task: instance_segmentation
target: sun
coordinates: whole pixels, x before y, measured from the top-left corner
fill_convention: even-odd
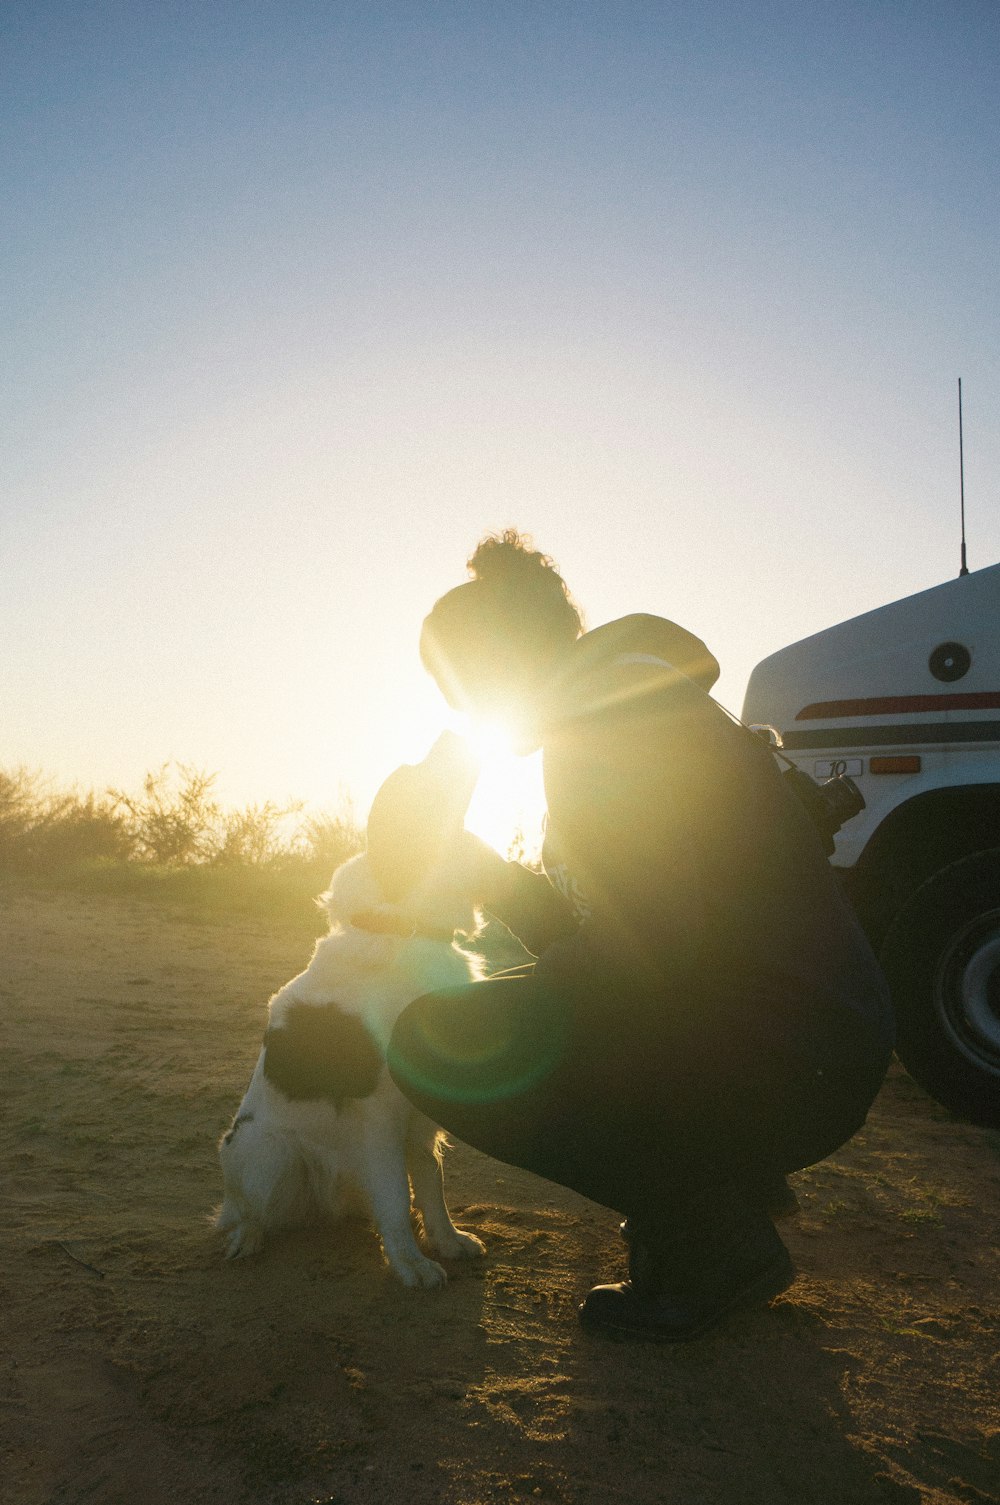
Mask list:
[[[418,763],[439,734],[445,730],[457,733],[470,743],[481,760],[480,773],[465,820],[466,828],[478,835],[502,855],[535,862],[540,857],[545,807],[540,752],[520,756],[514,752],[511,734],[500,722],[479,720],[436,703],[427,707],[425,715],[412,715],[405,724],[405,736],[399,735],[394,752],[401,761]]]
[[[504,855],[512,855],[531,861],[540,856],[545,805],[540,752],[520,757],[515,753],[510,733],[501,723],[474,721],[462,716],[455,728],[468,739],[481,759],[481,771],[466,817],[465,826]]]
[[[495,761],[501,762],[514,757],[513,740],[510,731],[501,721],[473,718],[454,712],[454,728],[468,741],[484,764]]]
[[[528,861],[536,860],[541,852],[545,806],[540,753],[520,757],[509,751],[505,753],[497,751],[486,757],[466,818],[466,828],[478,835],[504,856],[515,856]]]

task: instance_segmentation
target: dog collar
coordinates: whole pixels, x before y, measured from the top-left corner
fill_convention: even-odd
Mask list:
[[[350,916],[350,923],[353,927],[373,934],[392,935],[406,939],[423,938],[452,943],[454,935],[454,930],[437,927],[418,925],[402,914],[389,911],[362,911]]]

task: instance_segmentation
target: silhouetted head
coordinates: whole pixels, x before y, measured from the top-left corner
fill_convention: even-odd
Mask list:
[[[362,932],[400,936],[417,926],[451,934],[458,930],[471,934],[477,926],[476,895],[466,864],[462,864],[463,820],[477,778],[478,760],[468,744],[453,733],[445,732],[420,764],[400,766],[385,779],[373,801],[367,824],[366,852],[339,866],[322,898],[333,926],[359,925]]]
[[[423,624],[420,647],[422,661],[453,708],[514,726],[530,718],[535,698],[583,629],[581,616],[552,560],[531,547],[530,539],[512,529],[483,538],[467,565],[472,578],[440,598]]]
[[[478,774],[478,760],[466,741],[452,733],[443,733],[420,764],[402,766],[388,776],[374,798],[367,821],[366,845],[370,868],[387,902],[416,904],[425,894],[440,892],[447,873],[450,848],[460,834]]]

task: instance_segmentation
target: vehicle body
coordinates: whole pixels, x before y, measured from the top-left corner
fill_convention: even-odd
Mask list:
[[[742,709],[744,722],[777,728],[787,757],[819,782],[843,772],[855,779],[867,808],[845,824],[837,836],[832,860],[889,978],[897,1013],[899,1056],[913,1076],[946,1106],[980,1123],[1000,1127],[1000,570],[998,563],[841,623],[772,654],[753,670]]]

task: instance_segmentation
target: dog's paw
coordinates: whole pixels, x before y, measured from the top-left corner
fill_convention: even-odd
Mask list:
[[[445,1285],[447,1281],[447,1275],[444,1269],[433,1260],[417,1253],[417,1255],[391,1261],[391,1268],[402,1283],[410,1289],[431,1289]]]
[[[241,1223],[226,1231],[226,1244],[225,1257],[229,1260],[247,1258],[259,1252],[264,1242],[263,1231],[259,1228],[245,1223]]]
[[[432,1247],[434,1253],[445,1259],[475,1259],[483,1257],[486,1253],[486,1247],[480,1239],[473,1234],[454,1228],[444,1239],[435,1241]]]

